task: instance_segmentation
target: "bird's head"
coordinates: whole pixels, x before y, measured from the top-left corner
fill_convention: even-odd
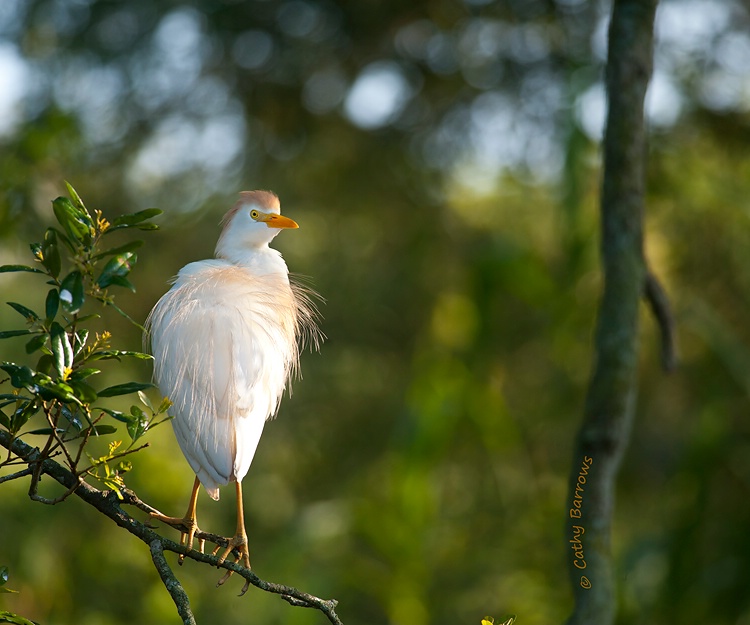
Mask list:
[[[234,257],[239,253],[246,252],[250,249],[266,246],[282,229],[298,228],[298,224],[292,220],[280,214],[280,205],[278,197],[271,191],[244,191],[239,194],[239,199],[222,220],[223,229],[216,247],[217,256],[228,258]]]

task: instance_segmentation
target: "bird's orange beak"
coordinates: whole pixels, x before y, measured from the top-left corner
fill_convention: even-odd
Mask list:
[[[267,227],[272,228],[276,228],[283,229],[281,228],[295,229],[299,227],[296,222],[289,218],[275,213],[268,213],[262,216],[258,219],[266,223]]]

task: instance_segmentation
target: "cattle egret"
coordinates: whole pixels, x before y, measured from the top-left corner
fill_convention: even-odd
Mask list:
[[[220,565],[236,547],[238,561],[250,568],[248,544],[244,520],[241,481],[248,472],[266,421],[276,414],[284,390],[291,376],[298,371],[300,347],[309,339],[316,347],[320,334],[315,322],[317,314],[308,289],[290,281],[287,267],[280,253],[268,245],[282,229],[299,228],[296,222],[281,215],[278,197],[269,191],[241,192],[239,199],[224,217],[214,259],[189,263],[180,270],[170,290],[159,300],[147,319],[146,327],[154,359],[154,378],[163,394],[172,401],[173,429],[182,451],[196,476],[185,518],[153,514],[157,519],[182,529],[181,543],[191,550],[197,527],[196,504],[201,483],[212,499],[219,500],[219,486],[235,481],[237,502],[237,530],[220,557]],[[220,586],[231,576],[230,571],[219,582]]]

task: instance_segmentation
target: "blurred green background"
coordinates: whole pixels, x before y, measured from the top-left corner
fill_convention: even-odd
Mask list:
[[[303,377],[266,430],[244,488],[252,563],[259,576],[340,601],[338,612],[346,624],[477,625],[482,615],[516,613],[520,625],[561,623],[572,608],[566,568],[570,553],[563,527],[572,450],[591,364],[591,336],[599,292],[598,227],[599,148],[605,104],[601,81],[610,4],[577,0],[250,0],[128,0],[3,0],[0,4],[0,263],[30,262],[28,247],[52,223],[51,202],[70,180],[89,206],[112,216],[153,206],[164,209],[159,233],[147,233],[132,280],[139,291],[118,296],[119,305],[141,322],[181,265],[213,254],[220,218],[240,189],[273,188],[300,229],[275,239],[293,272],[305,275],[325,299],[322,328],[328,338],[320,353],[303,355]],[[613,536],[622,623],[750,625],[750,203],[750,5],[744,0],[664,0],[658,12],[655,72],[647,101],[650,136],[646,251],[675,308],[680,367],[668,376],[659,370],[658,330],[643,308],[640,389],[635,428],[619,477]],[[0,606],[46,624],[108,625],[179,622],[144,545],[75,499],[51,508],[28,501],[25,484],[15,480],[0,488],[0,564],[9,565],[15,595],[0,595]],[[239,599],[240,579],[216,590],[217,572],[189,561],[177,572],[190,596],[199,623],[323,623],[325,617],[254,589]],[[167,514],[183,514],[193,479],[168,426],[156,429],[125,481],[144,499]],[[200,498],[200,526],[227,535],[234,527],[234,496],[228,488],[219,504]],[[6,274],[0,281],[0,298],[34,307],[42,301],[33,276]],[[138,349],[139,332],[113,313],[104,320],[121,348]],[[151,370],[109,366],[105,382],[149,378]],[[24,360],[22,340],[0,344],[2,360]],[[3,306],[1,328],[20,328],[18,314]]]

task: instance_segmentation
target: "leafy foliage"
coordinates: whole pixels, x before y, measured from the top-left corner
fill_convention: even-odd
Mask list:
[[[0,339],[29,336],[25,349],[30,358],[36,356],[34,364],[0,363],[0,368],[6,375],[0,385],[11,387],[0,395],[0,425],[14,437],[42,436],[47,438],[39,447],[43,459],[62,453],[70,469],[81,479],[93,477],[116,492],[124,487],[123,474],[132,468],[132,463],[120,460],[123,456],[139,449],[134,446],[150,429],[166,420],[170,403],[166,398],[155,408],[143,391],[154,385],[130,380],[100,389],[93,380],[102,370],[92,365],[98,361],[126,358],[149,359],[145,353],[113,349],[110,331],[90,332],[85,323],[99,317],[98,313],[83,314],[85,309],[95,303],[112,308],[127,317],[114,303],[113,286],[135,290],[128,277],[138,259],[134,250],[143,244],[137,241],[102,250],[109,233],[124,229],[154,230],[159,227],[150,220],[162,213],[159,209],[149,209],[119,217],[110,223],[98,209],[91,214],[73,187],[67,184],[70,199],[61,196],[53,201],[53,211],[59,227],[48,227],[41,242],[30,246],[36,265],[3,265],[0,273],[21,272],[46,276],[49,287],[41,313],[19,302],[6,303],[24,319],[26,328],[0,331]],[[125,423],[128,441],[124,447],[121,439],[110,441],[105,455],[90,455],[85,448],[92,439],[118,433],[117,425],[104,422]],[[137,393],[144,408],[134,404],[126,413],[101,404],[101,400]],[[0,466],[22,462],[10,454]],[[36,484],[32,479],[31,493],[36,493]],[[38,426],[27,430],[30,423]],[[89,463],[81,463],[85,455]]]

